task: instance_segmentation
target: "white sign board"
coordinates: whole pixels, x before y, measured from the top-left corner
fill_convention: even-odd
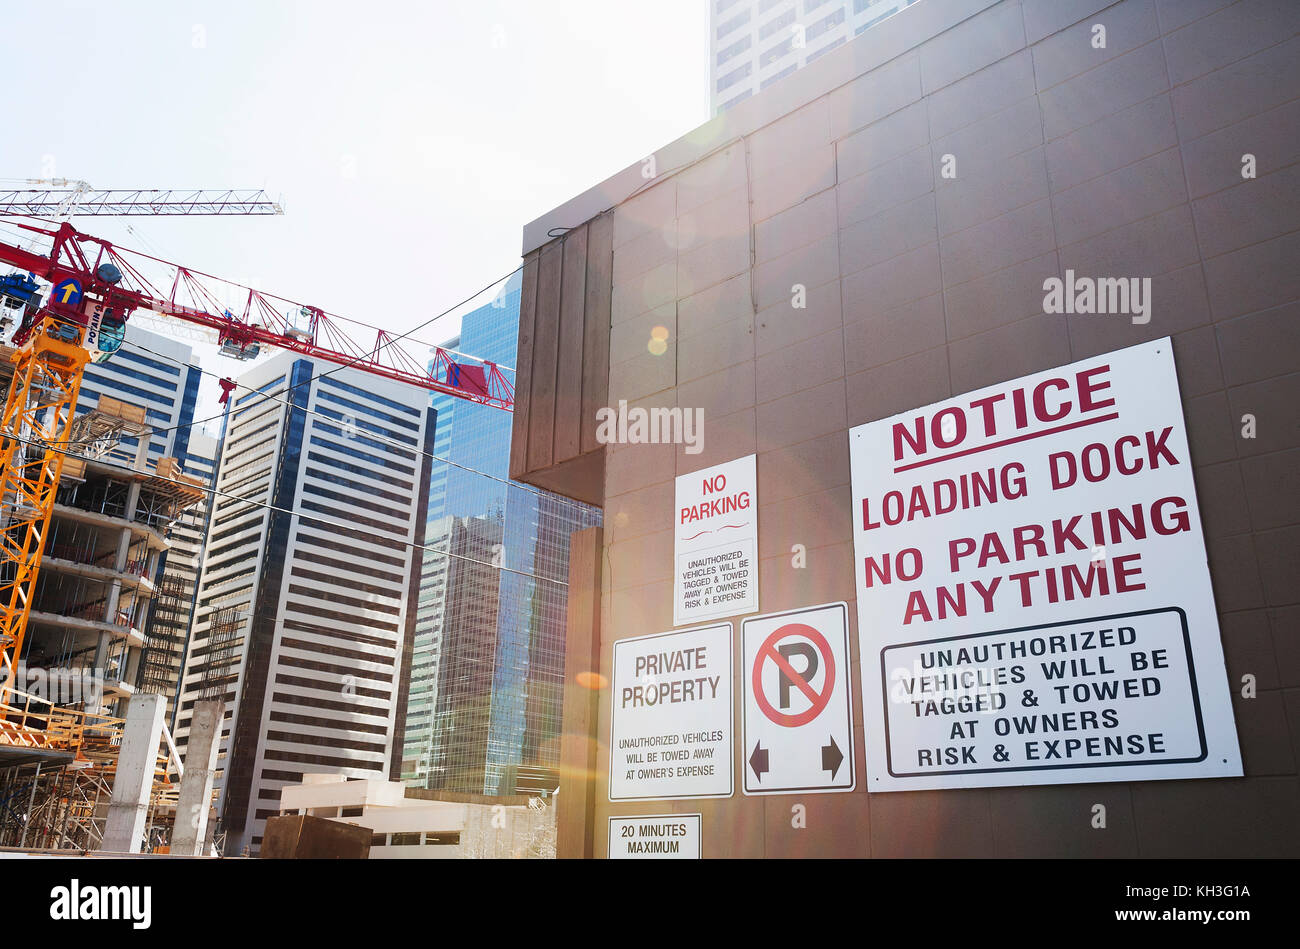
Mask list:
[[[870,791],[1239,776],[1241,765],[1170,339],[1166,338],[1038,373],[857,427],[850,432],[859,640]]]
[[[674,625],[683,625],[707,619],[751,613],[758,609],[756,455],[750,455],[676,478],[675,535]]]
[[[733,756],[732,625],[722,624],[620,640],[614,643],[610,753],[610,801],[686,798],[729,797],[733,791]]]
[[[629,817],[609,817],[608,855],[610,859],[700,859],[702,855],[702,814],[673,814]]]
[[[744,777],[744,794],[811,793],[853,790],[854,786],[853,735],[847,604],[841,602],[745,619],[742,624],[742,666]]]

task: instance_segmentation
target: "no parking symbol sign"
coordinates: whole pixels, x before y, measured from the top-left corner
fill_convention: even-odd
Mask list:
[[[744,793],[752,795],[780,793],[851,791],[855,785],[852,731],[852,704],[849,668],[847,604],[841,602],[745,619],[742,624],[744,716]]]

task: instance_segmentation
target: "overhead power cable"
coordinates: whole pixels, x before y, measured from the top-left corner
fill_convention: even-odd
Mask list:
[[[416,331],[449,314],[468,302],[517,273],[521,268],[515,270],[485,287],[469,297],[412,329],[402,336],[393,338],[383,345],[395,342]],[[213,416],[167,427],[150,427],[150,434],[165,434],[185,428],[199,426],[222,419],[225,412]],[[318,380],[332,375],[336,372],[353,367],[360,357],[354,357],[351,362],[314,375],[291,386],[286,392],[291,392]],[[80,325],[52,314],[48,314],[52,319],[70,325]],[[226,378],[196,366],[201,372],[219,378]]]
[[[556,496],[506,478],[502,478],[461,464],[450,459],[368,430],[366,435],[394,447],[417,454],[539,497],[554,497]],[[244,390],[264,402],[269,401],[325,419],[333,424],[339,424],[339,420],[307,407],[293,404],[271,393],[266,393],[248,386],[236,383],[236,388]],[[173,356],[158,352],[149,347],[129,339],[124,340],[124,345],[170,362],[181,368],[189,368],[212,378],[221,379],[225,377],[192,363],[185,363]],[[155,428],[150,431],[155,434],[161,434],[206,423],[209,419],[184,423],[166,428]],[[48,445],[65,447],[74,443],[70,440],[65,442],[51,441]],[[51,319],[69,323],[54,315],[50,314]],[[261,403],[254,403],[250,409]],[[224,416],[214,416],[218,420]]]
[[[280,507],[266,502],[224,491],[213,486],[204,486],[154,473],[149,477],[194,490],[200,490],[212,496],[218,495],[253,506],[365,535],[387,544],[396,543],[406,547],[453,558],[495,569],[568,587],[567,582],[529,573],[411,541],[381,535],[358,528],[355,524],[335,520]],[[66,457],[104,465],[103,459],[92,458],[58,448],[50,449]],[[36,440],[14,437],[21,443],[44,449],[48,446]]]
[[[352,368],[363,358],[371,358],[387,347],[407,338],[467,304],[522,270],[522,264],[505,275],[496,279],[457,303],[399,335],[387,338],[372,351],[352,357],[347,363],[338,365],[326,371],[320,372],[295,384],[289,391],[308,385],[316,380],[330,376],[344,369]],[[186,424],[191,426],[204,424],[220,419],[223,415],[218,415]],[[164,429],[153,429],[154,433],[162,434],[187,426],[179,425]]]

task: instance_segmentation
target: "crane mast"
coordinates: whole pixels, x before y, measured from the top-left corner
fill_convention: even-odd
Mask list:
[[[16,354],[15,374],[0,422],[0,496],[6,509],[0,527],[0,653],[3,657],[0,705],[13,687],[39,569],[65,455],[55,447],[68,443],[83,372],[89,353],[83,344],[85,330],[69,327],[52,312],[41,318],[28,343]]]

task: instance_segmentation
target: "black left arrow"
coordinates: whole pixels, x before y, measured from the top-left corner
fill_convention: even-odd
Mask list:
[[[769,770],[769,749],[761,749],[761,741],[758,741],[749,760],[749,763],[755,774],[757,779],[761,782],[762,775]]]
[[[833,780],[835,777],[839,767],[843,760],[843,755],[836,743],[832,735],[829,744],[821,747],[822,759],[822,769],[831,771]]]

